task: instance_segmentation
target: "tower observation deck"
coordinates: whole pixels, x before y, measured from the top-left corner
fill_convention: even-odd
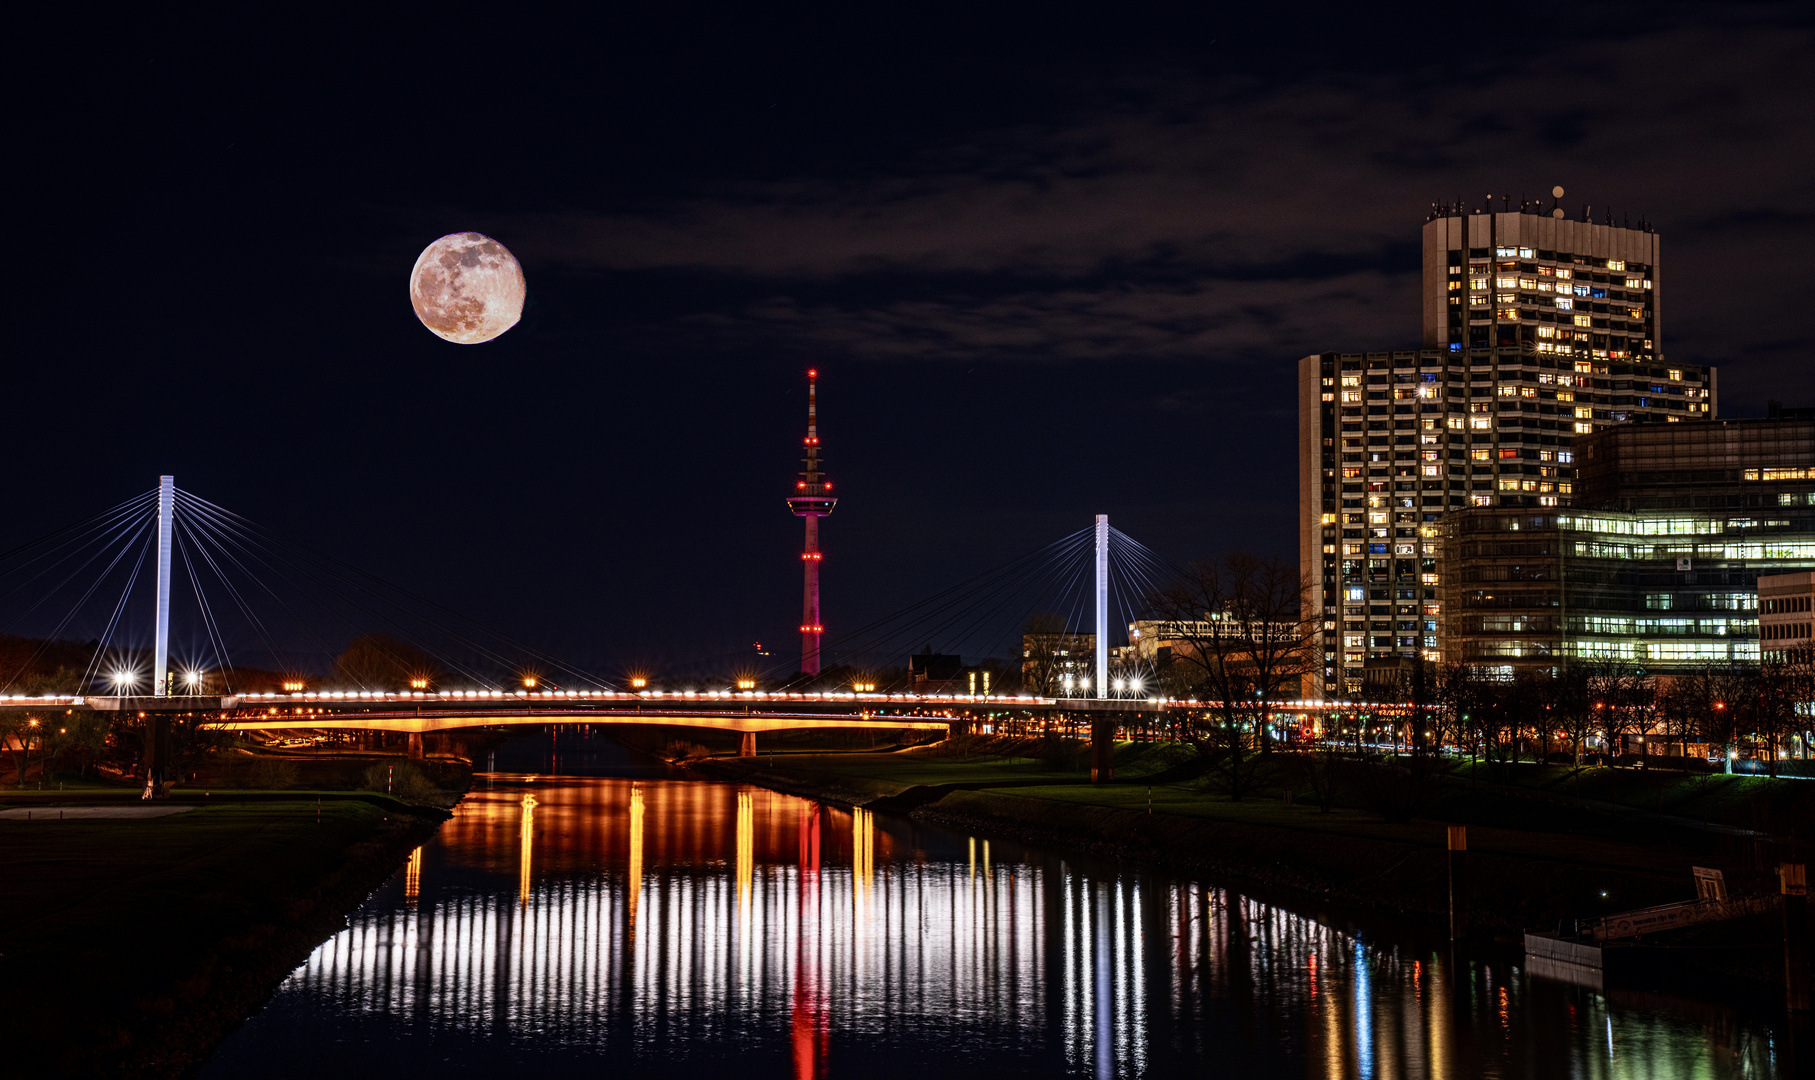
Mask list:
[[[837,500],[831,495],[832,483],[823,477],[816,417],[816,370],[809,370],[809,396],[807,433],[804,442],[804,468],[788,501],[790,510],[805,521],[805,542],[802,558],[804,571],[801,673],[815,676],[821,671],[820,644],[824,629],[821,621],[820,604],[819,569],[822,558],[818,543],[818,519],[832,512]]]

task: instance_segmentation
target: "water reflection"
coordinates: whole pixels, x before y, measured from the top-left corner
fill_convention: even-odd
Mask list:
[[[1187,1068],[1223,1074],[1387,1078],[1551,1075],[1634,1077],[1778,1075],[1766,1026],[1711,1005],[1696,1015],[1661,999],[1631,1000],[1529,978],[1512,965],[1472,962],[1360,937],[1216,886],[1091,866],[775,794],[713,783],[564,778],[474,792],[426,848],[288,980],[269,1007],[223,1047],[204,1076],[395,1075],[434,1061],[437,1075],[591,1072],[699,1072],[731,1066],[755,1075],[1056,1074],[1107,1077],[1171,1075]]]

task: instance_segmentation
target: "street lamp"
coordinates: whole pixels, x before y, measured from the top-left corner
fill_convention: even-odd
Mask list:
[[[136,682],[136,676],[130,671],[122,669],[114,671],[112,678],[117,692],[123,693],[130,686]]]

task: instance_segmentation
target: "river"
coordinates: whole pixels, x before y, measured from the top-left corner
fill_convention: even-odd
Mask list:
[[[1207,1076],[1250,1077],[1766,1077],[1783,1075],[1772,1023],[1742,1009],[1635,992],[1599,992],[1526,974],[1516,956],[1460,958],[1410,935],[1316,919],[1227,888],[976,838],[734,784],[676,779],[483,773],[452,819],[295,972],[203,1068],[202,1078],[688,1076],[791,1077]]]

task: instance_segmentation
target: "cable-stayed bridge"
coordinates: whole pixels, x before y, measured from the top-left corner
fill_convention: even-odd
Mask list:
[[[1170,568],[1098,516],[1093,526],[823,644],[828,658],[855,671],[879,653],[901,656],[906,641],[1009,641],[1018,660],[1021,628],[1034,611],[1049,611],[1062,627],[1091,625],[1095,660],[1055,695],[927,692],[854,680],[850,687],[758,688],[778,673],[753,673],[728,687],[664,689],[639,678],[620,685],[279,534],[181,489],[166,475],[155,490],[0,555],[0,630],[36,622],[53,644],[89,617],[96,637],[80,673],[68,666],[60,686],[18,693],[18,671],[0,673],[0,709],[134,711],[149,718],[147,761],[156,765],[160,728],[170,716],[187,715],[229,731],[375,731],[405,734],[417,754],[424,734],[461,729],[558,723],[679,725],[740,732],[743,753],[753,754],[757,733],[810,728],[944,729],[999,717],[1089,711],[1094,741],[1106,744],[1114,732],[1113,714],[1198,704],[1161,698],[1135,674],[1111,679],[1111,623],[1126,627],[1137,616],[1139,600]],[[282,689],[246,689],[245,670],[231,663],[235,650],[260,658]],[[350,639],[362,647],[345,649],[325,678],[320,663]],[[173,610],[184,645],[172,655]]]

